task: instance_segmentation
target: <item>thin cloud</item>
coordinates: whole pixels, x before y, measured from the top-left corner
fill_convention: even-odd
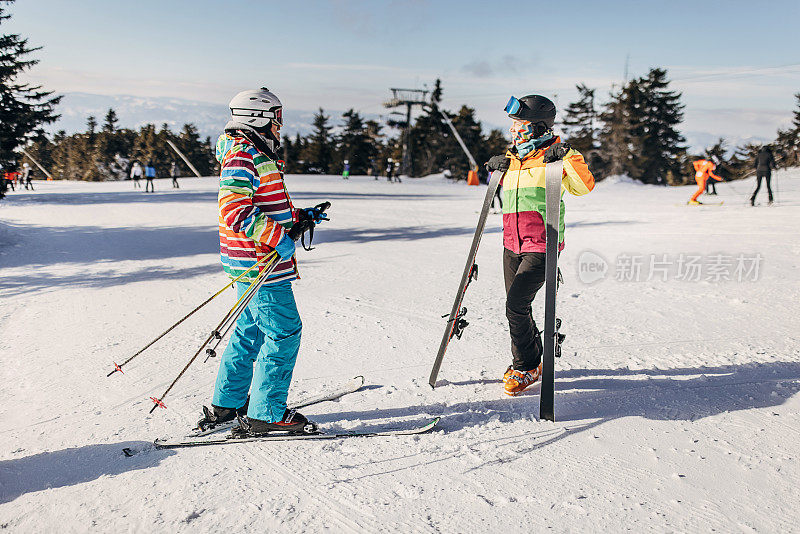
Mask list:
[[[333,64],[311,63],[293,63],[284,64],[287,68],[326,71],[370,71],[393,72],[399,72],[404,70],[404,69],[382,65],[360,64]]]

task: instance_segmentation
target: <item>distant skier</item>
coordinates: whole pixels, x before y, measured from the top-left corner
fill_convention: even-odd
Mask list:
[[[34,171],[31,166],[26,163],[21,167],[23,167],[22,178],[25,182],[25,190],[27,191],[29,187],[33,192],[33,179]]]
[[[32,169],[28,163],[23,163],[22,181],[27,191],[28,189],[33,190],[32,177]]]
[[[386,173],[387,175],[387,179],[388,183],[393,181],[394,168],[394,164],[392,158],[388,158],[387,163]]]
[[[275,431],[302,432],[309,420],[295,410],[287,409],[286,400],[300,344],[302,326],[290,282],[297,278],[295,243],[287,233],[297,219],[315,219],[314,208],[295,210],[288,195],[282,175],[277,166],[282,115],[282,104],[276,95],[265,88],[240,92],[230,101],[231,117],[217,143],[217,158],[221,165],[219,192],[219,229],[222,264],[228,276],[234,279],[274,250],[280,261],[236,322],[236,327],[222,356],[214,390],[211,410],[204,409],[205,417],[197,423],[201,429],[247,415],[238,431],[239,435],[257,435]],[[242,296],[258,273],[253,270],[236,284],[238,294]]]
[[[154,183],[153,181],[156,176],[156,170],[151,159],[147,164],[144,169],[146,182],[145,192],[154,192]]]
[[[370,159],[370,171],[374,178],[374,180],[378,180],[380,173],[378,164],[374,159]]]
[[[344,160],[343,165],[344,165],[343,169],[342,178],[346,180],[349,179],[350,171],[350,165],[348,160]]]
[[[0,167],[0,180],[2,183],[0,187],[3,187],[3,190],[5,193],[10,185],[12,192],[15,191],[15,187],[17,179],[17,173],[7,173],[3,171],[2,167]]]
[[[552,101],[541,95],[529,95],[518,99],[512,96],[505,109],[512,121],[511,130],[513,145],[504,155],[493,156],[486,165],[489,171],[505,171],[502,184],[504,201],[503,228],[503,265],[506,294],[506,316],[508,320],[511,339],[512,364],[507,369],[503,378],[505,393],[512,396],[520,393],[540,379],[543,348],[541,335],[532,316],[531,302],[545,281],[546,231],[544,223],[545,215],[545,163],[563,159],[562,187],[574,195],[585,195],[594,188],[594,178],[581,154],[554,134],[552,129],[555,121],[556,109]],[[562,200],[560,226],[564,229],[564,206]],[[563,229],[559,237],[559,251],[564,247]]]
[[[689,205],[699,205],[702,203],[697,200],[701,194],[705,191],[707,181],[712,178],[717,181],[723,181],[722,177],[717,175],[712,172],[716,169],[718,161],[716,157],[712,156],[711,160],[701,159],[693,162],[693,166],[695,170],[695,177],[698,188],[697,190],[688,202]]]
[[[172,180],[172,184],[173,188],[179,188],[179,185],[177,180],[178,174],[178,167],[175,161],[172,161],[170,167],[170,176]]]
[[[706,182],[705,193],[706,194],[710,196],[712,195],[716,196],[718,194],[716,190],[716,186],[717,180],[707,180]],[[717,170],[719,173],[719,168]]]
[[[143,170],[139,162],[134,162],[130,172],[130,176],[134,183],[134,188],[141,188],[140,181],[143,175]]]
[[[756,169],[757,183],[756,188],[750,199],[750,205],[754,207],[756,198],[761,186],[762,178],[765,179],[768,196],[768,203],[770,206],[773,202],[773,193],[771,187],[771,171],[776,168],[774,157],[768,146],[762,146],[756,156],[754,165]]]

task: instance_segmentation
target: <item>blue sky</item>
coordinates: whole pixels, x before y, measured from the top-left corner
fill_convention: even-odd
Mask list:
[[[476,108],[479,118],[490,125],[505,125],[502,107],[510,94],[542,93],[555,98],[561,107],[574,98],[576,82],[597,88],[600,100],[623,79],[627,56],[629,76],[643,75],[652,66],[667,67],[675,89],[682,92],[687,106],[684,131],[739,138],[750,136],[773,137],[777,126],[788,124],[794,104],[793,94],[800,91],[800,2],[794,0],[759,3],[734,1],[652,2],[648,1],[558,2],[386,1],[225,2],[189,1],[95,1],[21,0],[8,8],[14,17],[3,25],[3,31],[19,32],[44,49],[36,53],[41,62],[28,77],[54,91],[177,97],[208,102],[227,102],[237,90],[267,84],[289,108],[342,110],[353,107],[366,113],[385,113],[381,104],[390,96],[389,87],[422,87],[441,77],[445,91],[444,105],[453,109],[464,103]]]

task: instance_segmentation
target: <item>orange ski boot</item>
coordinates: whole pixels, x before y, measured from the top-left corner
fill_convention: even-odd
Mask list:
[[[504,384],[507,383],[507,382],[513,371],[513,366],[509,365],[503,376],[502,380]]]
[[[524,371],[512,370],[508,378],[506,379],[504,388],[507,395],[511,396],[515,396],[522,392],[541,378],[542,368],[541,362],[536,369],[529,371]]]

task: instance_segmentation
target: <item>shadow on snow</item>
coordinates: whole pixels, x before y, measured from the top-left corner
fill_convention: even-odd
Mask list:
[[[726,412],[778,406],[800,391],[800,362],[772,362],[712,367],[637,370],[623,369],[576,369],[556,372],[556,421],[574,429],[575,423],[595,419],[599,423],[625,417],[640,417],[656,420],[679,420],[692,421]],[[493,417],[507,423],[539,417],[539,387],[534,387],[523,395],[486,401],[476,401],[451,404],[441,403],[400,408],[334,413],[316,416],[320,423],[334,423],[339,421],[380,419],[421,415],[429,417],[438,415],[443,416],[441,428],[450,432],[483,425]],[[485,384],[501,393],[500,381],[483,379],[458,382],[440,380],[438,389]]]
[[[174,454],[174,451],[155,449],[151,442],[135,441],[93,445],[41,453],[17,459],[0,461],[0,503],[7,503],[25,494],[48,489],[75,485],[95,480],[104,476],[114,476],[130,471],[145,469],[157,466],[162,460]],[[148,454],[136,454],[131,457],[126,457],[123,452],[123,448],[128,448],[134,451],[148,451]]]

